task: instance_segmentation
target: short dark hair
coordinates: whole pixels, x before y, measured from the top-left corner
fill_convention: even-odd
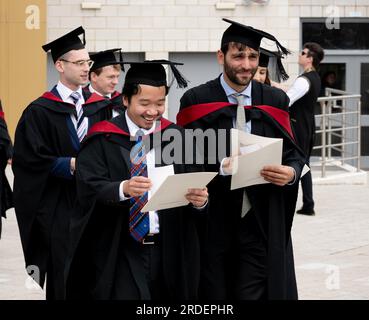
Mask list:
[[[308,49],[309,50],[308,55],[309,58],[311,56],[313,59],[313,66],[316,70],[318,68],[321,61],[323,60],[324,56],[324,51],[322,47],[317,43],[313,42],[308,42],[304,44],[304,48]]]
[[[131,102],[131,97],[139,93],[141,89],[140,86],[140,84],[134,83],[127,83],[129,84],[124,84],[122,91],[122,95],[127,98],[129,103]],[[167,86],[165,86],[165,95],[167,95],[169,91],[169,87]]]
[[[221,50],[225,56],[230,47],[235,47],[240,51],[242,51],[246,49],[247,45],[237,42],[230,42],[226,44],[224,44],[221,48]]]

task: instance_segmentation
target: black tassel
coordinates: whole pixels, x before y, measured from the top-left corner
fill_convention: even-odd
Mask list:
[[[161,60],[153,60],[153,62],[158,62],[160,63],[169,65],[173,74],[173,75],[177,82],[179,88],[186,88],[188,84],[188,82],[176,67],[176,65],[183,65],[183,63],[178,63],[163,59],[159,59]],[[171,85],[170,83],[169,88]]]
[[[284,55],[286,55],[291,54],[291,53],[288,49],[281,45],[281,43],[277,40],[275,39],[279,52],[281,52],[282,51]]]
[[[289,78],[289,76],[285,70],[281,60],[281,58],[277,58],[277,64],[276,73],[278,80],[279,83],[281,79],[284,81],[288,80]]]
[[[119,58],[121,63],[120,63],[122,71],[125,72],[125,70],[123,56],[122,50],[120,48],[119,53]]]
[[[175,78],[177,82],[179,88],[186,88],[188,83],[188,82],[176,67],[174,64],[170,63],[170,67]]]

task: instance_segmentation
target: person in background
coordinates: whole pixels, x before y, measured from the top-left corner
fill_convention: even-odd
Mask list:
[[[106,99],[110,100],[111,104],[109,109],[110,117],[114,117],[124,112],[124,108],[122,102],[122,98],[120,93],[116,91],[116,89],[123,66],[123,55],[120,47],[116,49],[112,49],[90,54],[90,58],[94,61],[89,74],[90,83],[87,89],[92,93],[94,92]],[[115,53],[119,51],[119,59],[117,60]]]
[[[271,82],[269,68],[270,68],[269,63],[271,59],[275,59],[274,70],[274,74],[278,82],[281,80],[286,81],[289,77],[285,70],[281,61],[282,56],[278,52],[274,52],[267,50],[263,48],[260,48],[260,52],[259,63],[257,71],[254,76],[253,79],[264,84],[271,85]]]
[[[314,145],[315,133],[315,107],[321,88],[321,80],[317,71],[320,63],[324,57],[324,50],[319,44],[312,42],[304,43],[303,49],[299,56],[299,64],[302,68],[303,72],[294,82],[287,92],[290,101],[289,106],[291,121],[297,143],[304,152],[306,156],[306,163],[309,164],[310,156]],[[309,170],[301,179],[302,192],[303,196],[303,205],[296,213],[310,216],[315,215],[313,195],[313,188],[311,171]]]
[[[12,142],[8,132],[7,126],[2,106],[1,99],[0,101],[0,171],[1,169],[0,178],[0,215],[0,237],[1,239],[2,227],[2,218],[6,218],[6,211],[13,207],[13,198],[12,191],[7,178],[5,171],[8,163],[11,162],[13,150]]]
[[[24,111],[16,127],[12,169],[14,173],[14,202],[27,270],[43,288],[46,276],[46,300],[66,299],[66,281],[74,247],[71,236],[72,218],[80,216],[81,208],[77,200],[75,180],[76,157],[88,129],[95,123],[110,118],[108,109],[111,103],[99,95],[82,89],[88,82],[89,69],[93,64],[85,47],[85,30],[80,27],[41,47],[47,52],[51,50],[51,55],[60,80],[53,88],[31,103]],[[83,35],[83,41],[79,38]]]
[[[341,89],[338,87],[337,80],[336,71],[328,71],[323,75],[322,80],[321,88],[319,96],[321,97],[325,96],[325,90],[326,88]]]

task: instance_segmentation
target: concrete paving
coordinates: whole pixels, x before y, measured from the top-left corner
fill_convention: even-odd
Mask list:
[[[315,184],[314,189],[314,195],[316,203],[316,216],[296,215],[292,233],[294,244],[296,272],[300,299],[305,300],[369,300],[369,184],[353,184],[325,185]],[[24,263],[16,220],[13,210],[8,210],[8,219],[3,220],[3,234],[0,243],[0,299],[7,300],[36,300],[45,298],[44,292],[29,280],[24,269]],[[300,194],[297,207],[301,207],[301,196]]]

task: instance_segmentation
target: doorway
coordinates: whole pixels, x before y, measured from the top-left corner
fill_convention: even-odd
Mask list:
[[[321,95],[323,95],[325,86],[345,91],[349,94],[361,94],[361,115],[360,119],[361,125],[361,165],[363,169],[369,169],[369,58],[368,54],[341,52],[327,51],[325,57],[319,71],[322,81],[322,86]],[[316,111],[320,113],[319,106]],[[317,143],[319,143],[319,137],[317,137]]]

